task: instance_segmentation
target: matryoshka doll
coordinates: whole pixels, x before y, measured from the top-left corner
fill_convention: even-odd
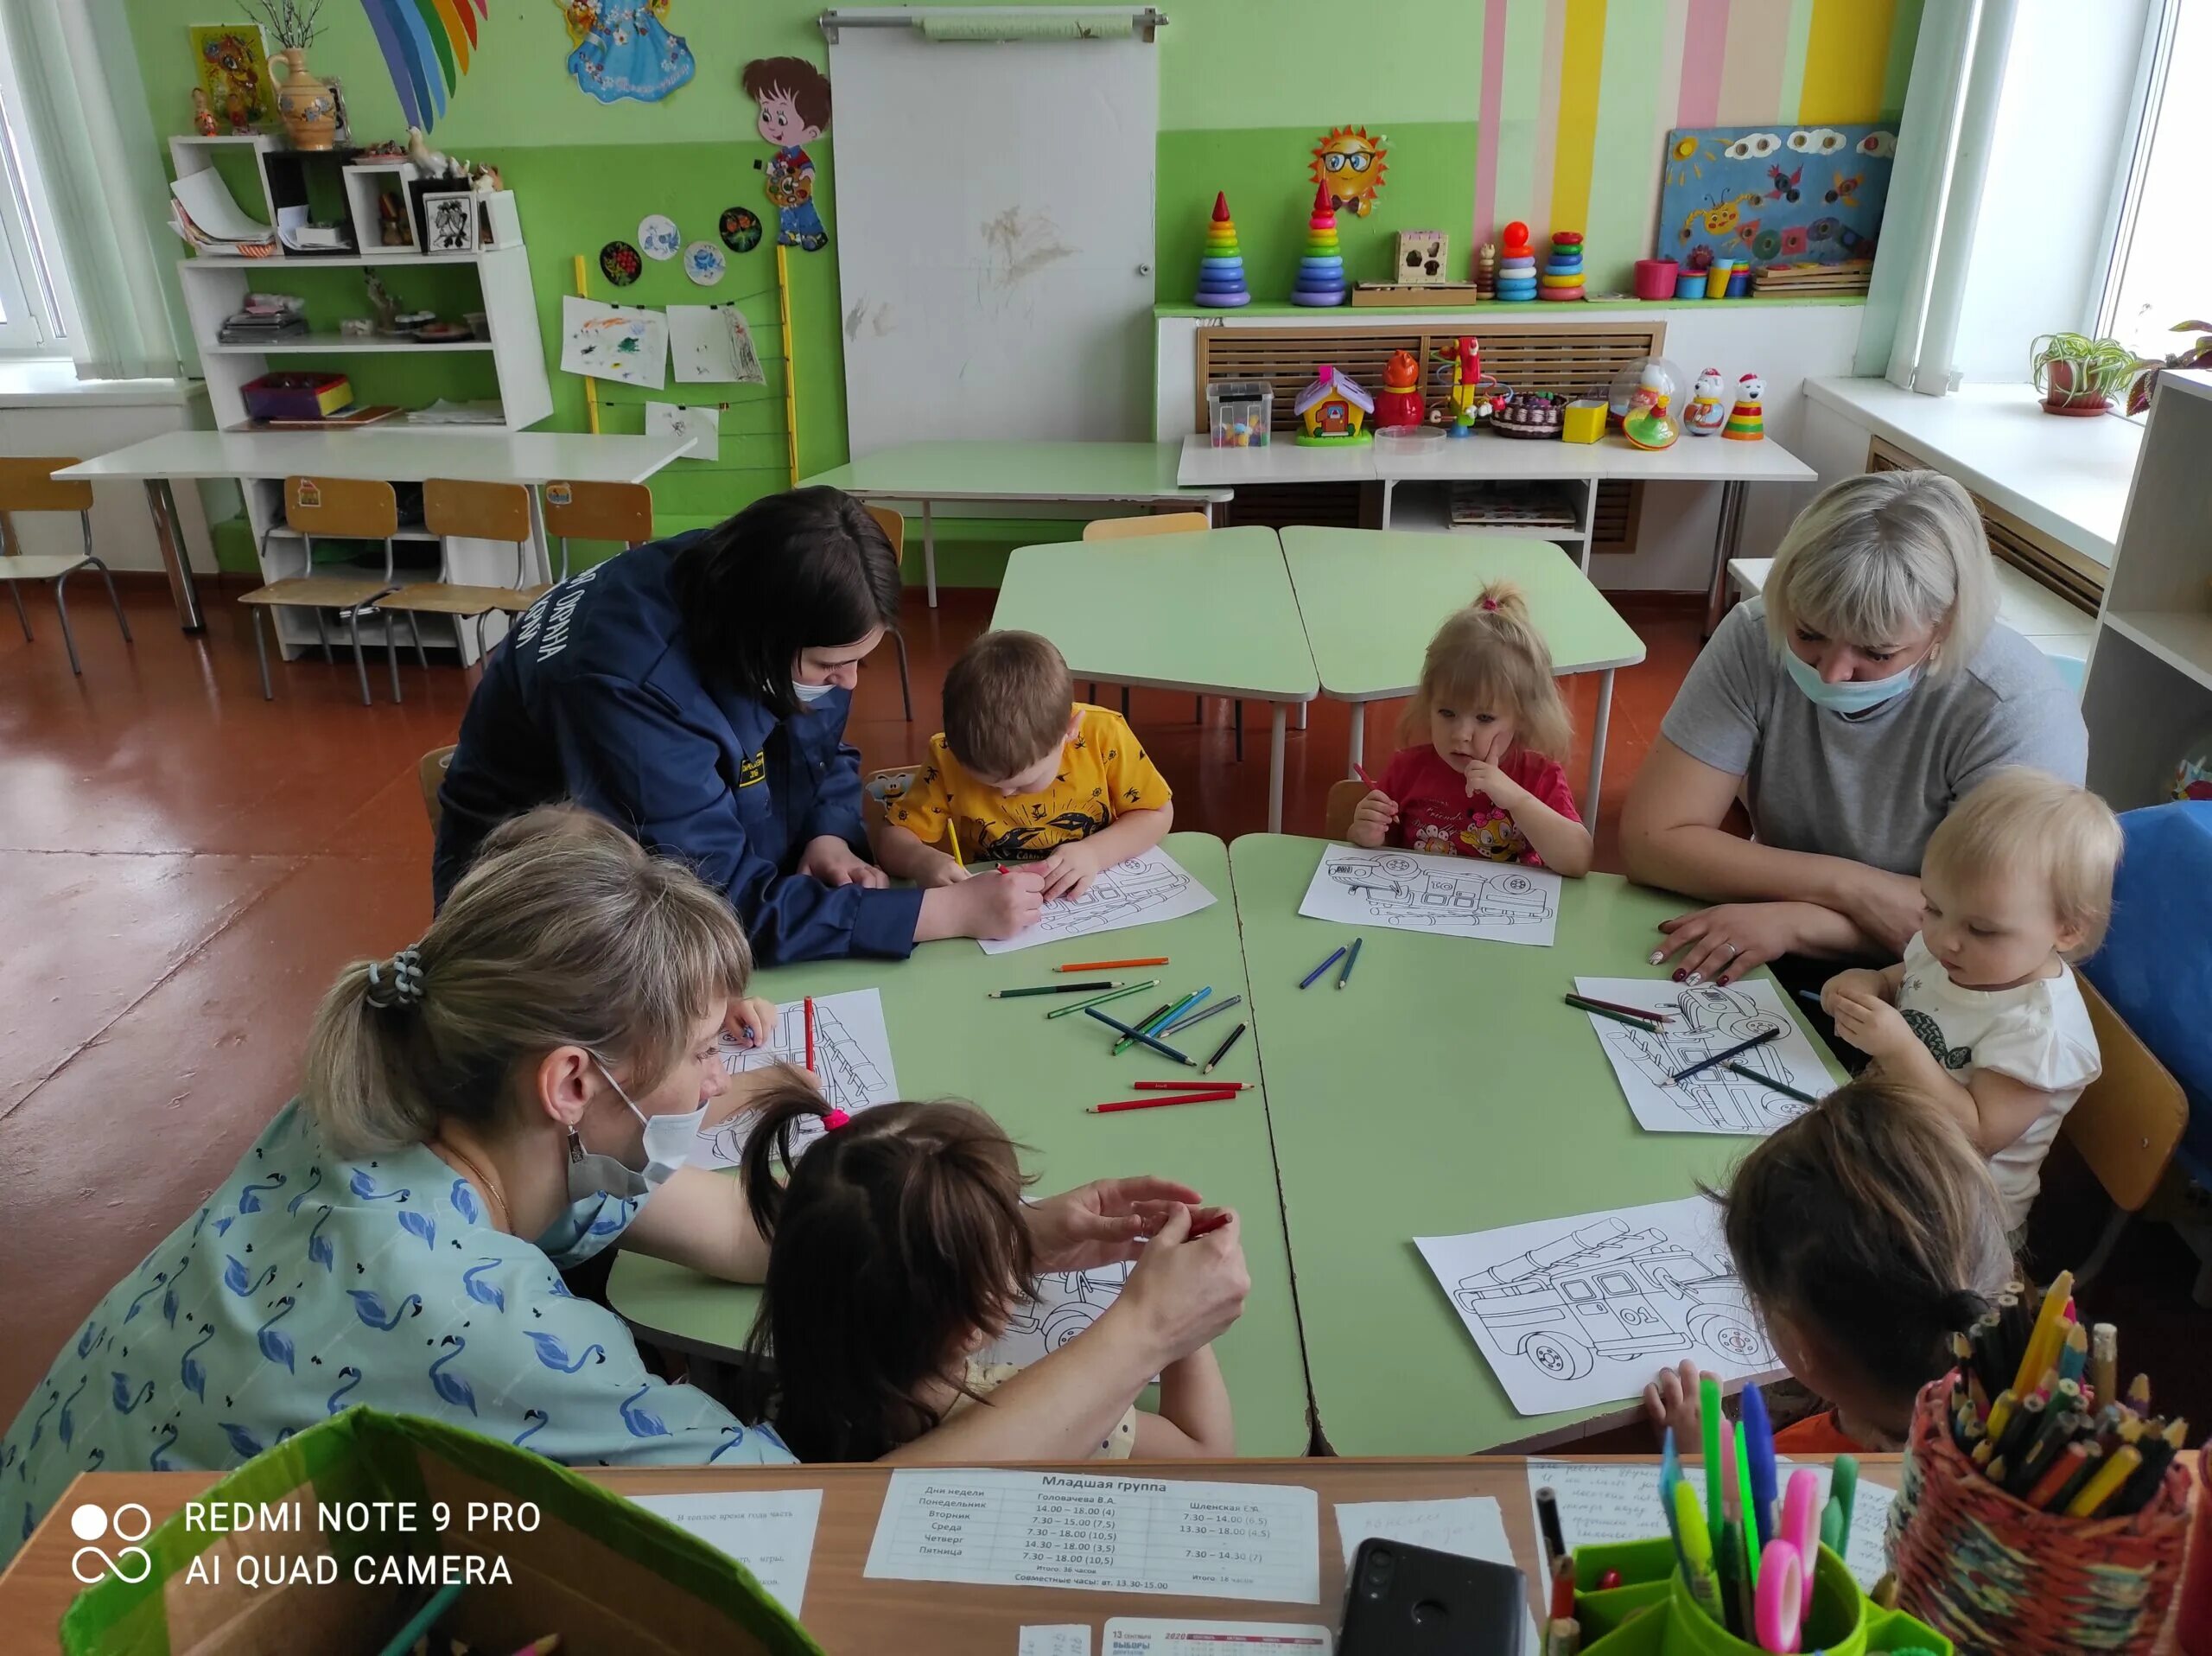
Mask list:
[[[1683,413],[1683,424],[1689,434],[1705,436],[1719,432],[1727,419],[1724,379],[1717,368],[1709,367],[1698,375],[1692,398]]]
[[[1739,379],[1736,402],[1730,412],[1722,435],[1725,438],[1745,441],[1762,440],[1764,436],[1763,417],[1764,382],[1755,373],[1745,373]]]

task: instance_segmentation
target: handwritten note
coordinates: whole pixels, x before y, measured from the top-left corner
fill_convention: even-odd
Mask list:
[[[1329,1656],[1333,1647],[1333,1636],[1326,1627],[1308,1625],[1114,1618],[1106,1623],[1103,1656],[1213,1656],[1225,1649],[1234,1650],[1235,1656]]]
[[[744,1564],[766,1590],[796,1618],[801,1615],[823,1494],[820,1489],[632,1496],[636,1504],[678,1525]]]
[[[1090,1629],[1087,1623],[1024,1626],[1019,1632],[1017,1656],[1090,1656]]]
[[[1077,1474],[952,1470],[896,1470],[890,1480],[864,1574],[872,1578],[1059,1588],[1316,1604],[1319,1597],[1318,1497],[1306,1487],[1110,1477]]]
[[[1519,1564],[1505,1532],[1499,1501],[1486,1496],[1458,1499],[1337,1504],[1334,1510],[1347,1573],[1360,1542],[1373,1537],[1517,1568]],[[1523,1647],[1533,1653],[1540,1648],[1533,1615],[1528,1617]]]

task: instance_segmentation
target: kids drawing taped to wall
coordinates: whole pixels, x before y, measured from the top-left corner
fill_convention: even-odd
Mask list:
[[[689,82],[695,71],[695,59],[683,37],[672,34],[663,22],[672,0],[568,0],[565,9],[573,49],[566,65],[581,89],[607,105],[626,98],[648,103],[658,102]]]
[[[830,82],[824,73],[804,60],[791,56],[752,61],[741,75],[744,90],[758,105],[758,131],[764,140],[778,148],[772,159],[753,163],[765,173],[765,193],[779,213],[778,244],[816,252],[826,246],[829,239],[812,200],[816,169],[804,146],[825,134],[831,118]]]

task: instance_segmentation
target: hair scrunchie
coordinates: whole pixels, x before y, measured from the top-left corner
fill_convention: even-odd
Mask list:
[[[424,997],[423,977],[419,948],[411,946],[398,951],[386,963],[369,965],[366,1003],[380,1009],[405,1008],[419,1003]]]
[[[850,1115],[841,1108],[833,1106],[822,1116],[823,1131],[827,1132],[836,1131],[848,1124],[851,1118]]]

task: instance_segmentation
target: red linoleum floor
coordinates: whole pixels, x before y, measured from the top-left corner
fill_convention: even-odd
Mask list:
[[[208,583],[207,635],[184,637],[159,585],[131,581],[124,594],[138,642],[126,647],[99,605],[83,602],[74,615],[86,672],[72,678],[48,599],[32,598],[35,643],[0,615],[0,1207],[10,1220],[0,1276],[14,1333],[0,1349],[0,1423],[7,1420],[89,1306],[213,1188],[292,1087],[310,1011],[334,970],[351,957],[389,952],[412,939],[429,920],[429,835],[415,769],[424,751],[453,742],[469,687],[458,670],[402,668],[407,703],[394,707],[380,664],[372,664],[377,704],[361,707],[351,665],[304,660],[277,668],[277,699],[263,702],[244,611]],[[1199,726],[1189,697],[1138,691],[1133,720],[1177,792],[1178,827],[1232,837],[1265,828],[1267,710],[1247,704],[1246,759],[1233,761],[1227,704],[1211,700]],[[993,593],[949,589],[933,613],[912,595],[907,621],[916,695],[915,722],[901,719],[895,657],[881,651],[866,670],[850,732],[869,768],[916,761],[935,725],[944,667],[988,621]],[[1616,869],[1618,802],[1699,643],[1695,610],[1663,599],[1621,608],[1647,644],[1647,662],[1618,673],[1598,844],[1599,868]],[[1343,773],[1347,710],[1324,701],[1287,743],[1285,828],[1318,835],[1327,787]],[[2132,1316],[2173,1314],[2183,1347],[2207,1349],[2205,1319],[2183,1315],[2190,1261],[2156,1232],[2114,1268]],[[1370,710],[1369,750],[1388,752],[1398,705]],[[1572,704],[1586,743],[1596,684],[1576,680]],[[1587,746],[1567,767],[1580,793]]]

